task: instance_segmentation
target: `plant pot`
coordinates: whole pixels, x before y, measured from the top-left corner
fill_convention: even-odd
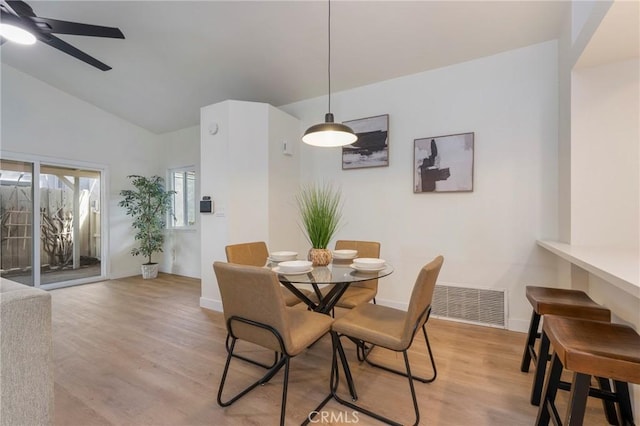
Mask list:
[[[332,254],[331,250],[327,249],[322,249],[310,248],[308,255],[308,260],[312,262],[314,266],[325,266],[332,262]]]
[[[145,264],[141,265],[142,275],[143,279],[153,279],[157,277],[158,273],[158,265],[157,263],[154,263],[150,264]]]

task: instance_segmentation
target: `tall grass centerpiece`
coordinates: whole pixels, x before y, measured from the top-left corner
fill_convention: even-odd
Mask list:
[[[326,248],[341,224],[342,212],[341,191],[329,184],[309,184],[302,187],[296,196],[296,200],[300,216],[302,228],[312,247],[307,258],[315,265],[322,266],[329,264],[332,259],[331,251]]]

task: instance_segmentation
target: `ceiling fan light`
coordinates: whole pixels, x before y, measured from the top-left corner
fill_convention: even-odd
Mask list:
[[[351,128],[343,124],[333,122],[333,114],[327,113],[325,116],[325,122],[323,123],[314,125],[307,129],[302,138],[303,142],[309,145],[321,147],[335,147],[349,145],[357,141],[357,137]]]
[[[8,40],[19,44],[30,45],[35,44],[36,38],[32,33],[17,26],[9,24],[0,23],[0,36]]]

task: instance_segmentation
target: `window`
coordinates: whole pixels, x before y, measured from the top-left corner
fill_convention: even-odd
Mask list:
[[[172,205],[172,213],[168,222],[172,228],[187,228],[195,226],[196,216],[196,176],[195,167],[191,166],[189,167],[177,168],[169,170],[169,183],[170,189],[174,191]]]

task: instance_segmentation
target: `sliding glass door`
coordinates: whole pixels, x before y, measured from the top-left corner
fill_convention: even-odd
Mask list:
[[[104,262],[102,206],[103,187],[102,170],[37,161],[25,162],[3,159],[1,183],[2,249],[2,277],[31,285],[53,288],[93,281],[107,276]],[[34,215],[35,210],[40,214]]]
[[[0,163],[0,218],[1,222],[0,239],[0,276],[28,285],[34,286],[33,250],[33,164],[28,162],[6,160],[2,159]]]
[[[41,164],[40,171],[40,254],[41,284],[58,283],[101,275],[100,222],[100,173],[95,171]]]

